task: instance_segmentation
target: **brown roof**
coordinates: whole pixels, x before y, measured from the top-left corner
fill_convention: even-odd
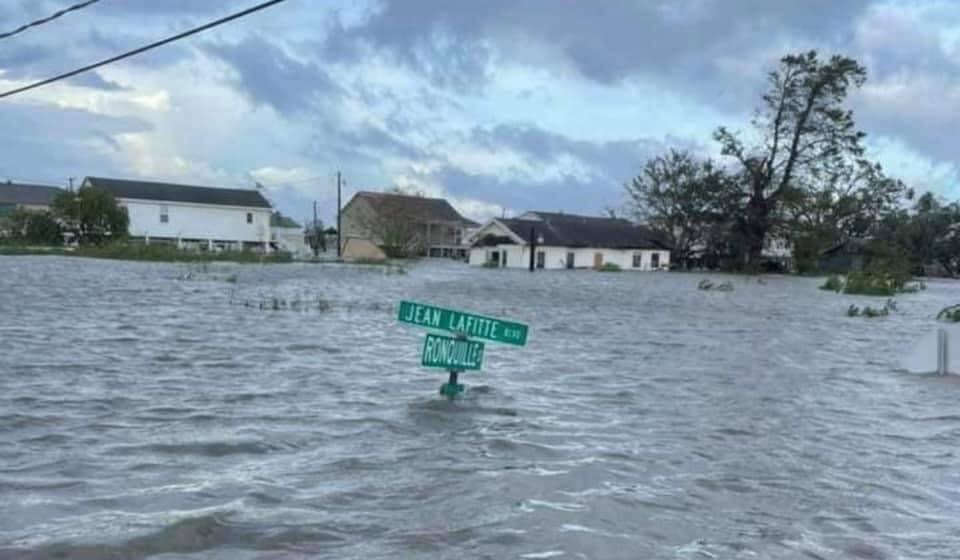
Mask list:
[[[445,199],[390,193],[382,193],[366,191],[359,191],[351,201],[361,199],[366,199],[373,209],[379,213],[398,213],[420,221],[443,222],[456,222],[468,227],[474,227],[479,224],[464,217]]]

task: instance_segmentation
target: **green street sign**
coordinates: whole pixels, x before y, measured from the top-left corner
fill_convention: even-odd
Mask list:
[[[528,329],[527,325],[474,314],[406,301],[402,301],[399,307],[398,318],[400,322],[456,333],[475,338],[521,346],[526,344]]]
[[[422,358],[422,365],[426,367],[447,369],[452,371],[477,370],[481,368],[484,349],[484,343],[465,339],[460,339],[441,335],[427,334],[424,344]]]

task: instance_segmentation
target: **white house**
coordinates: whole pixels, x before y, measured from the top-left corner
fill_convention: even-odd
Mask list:
[[[251,189],[232,189],[96,177],[86,177],[82,185],[103,189],[112,194],[121,206],[126,208],[130,219],[129,232],[131,237],[143,239],[147,243],[155,242],[176,243],[179,247],[217,249],[256,249],[270,252],[272,207],[259,191]]]
[[[271,220],[271,247],[277,250],[289,253],[296,258],[304,258],[312,256],[313,252],[310,246],[307,242],[306,232],[300,224],[294,220],[286,216],[282,215],[279,211],[275,211],[272,215]]]
[[[535,241],[534,263],[537,268],[552,269],[599,268],[607,264],[617,265],[624,270],[655,270],[668,268],[670,263],[670,249],[652,230],[621,219],[533,211],[511,219],[491,219],[473,235],[469,258],[470,265],[491,267],[528,268],[530,259],[531,239]]]

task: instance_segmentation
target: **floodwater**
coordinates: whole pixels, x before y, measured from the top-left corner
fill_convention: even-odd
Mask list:
[[[321,265],[176,265],[39,257],[0,257],[0,558],[185,558],[250,559],[339,558],[712,559],[956,558],[960,553],[960,387],[957,379],[899,372],[896,360],[934,327],[935,311],[960,299],[960,284],[932,281],[925,292],[898,298],[898,311],[886,319],[847,318],[847,305],[884,302],[818,291],[819,280],[781,277],[733,278],[735,292],[699,292],[694,274],[496,271],[427,261],[398,276],[377,267]],[[518,320],[531,326],[527,347],[487,343],[483,371],[460,376],[468,386],[464,400],[448,403],[437,394],[446,373],[420,367],[424,329],[397,324],[395,307],[404,298]]]

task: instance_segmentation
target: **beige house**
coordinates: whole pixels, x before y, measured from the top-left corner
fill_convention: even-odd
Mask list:
[[[465,243],[467,230],[478,226],[475,222],[465,218],[444,199],[431,198],[392,193],[380,193],[361,191],[356,194],[342,210],[341,217],[343,256],[348,259],[418,256],[466,259],[469,248]]]

